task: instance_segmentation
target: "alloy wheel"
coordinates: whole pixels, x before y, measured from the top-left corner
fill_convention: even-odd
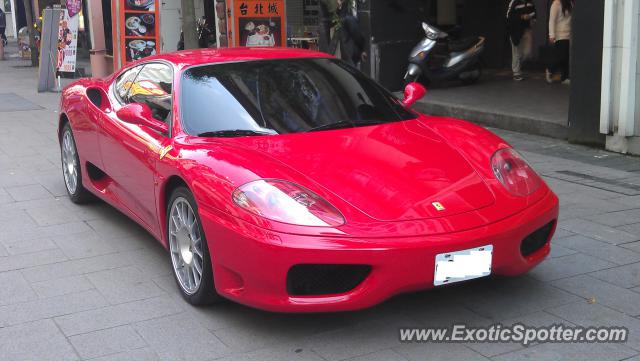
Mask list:
[[[204,256],[202,238],[197,218],[189,202],[184,197],[177,197],[173,203],[169,215],[169,242],[172,264],[180,285],[185,292],[190,295],[196,293],[200,286],[202,280],[204,263]]]
[[[79,172],[77,152],[75,144],[70,130],[64,131],[62,142],[62,161],[64,181],[68,191],[71,194],[75,194],[77,190]]]

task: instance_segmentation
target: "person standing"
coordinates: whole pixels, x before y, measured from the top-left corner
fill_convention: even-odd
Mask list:
[[[570,84],[570,49],[572,30],[572,13],[574,4],[572,0],[554,0],[551,7],[549,25],[549,41],[554,47],[554,61],[551,67],[547,70],[546,77],[548,83],[553,83],[553,75],[560,72],[561,76],[561,81],[565,84]]]
[[[318,26],[318,30],[319,36],[318,45],[320,52],[330,53],[331,49],[330,45],[331,41],[331,32],[333,17],[335,13],[337,8],[337,4],[335,0],[321,0],[319,1]]]
[[[532,28],[537,18],[536,8],[532,0],[511,0],[507,13],[507,25],[512,47],[512,64],[513,78],[516,82],[524,80],[522,69],[523,62],[530,58],[532,52],[533,42],[533,33]]]
[[[338,38],[340,43],[340,51],[341,59],[353,66],[358,67],[361,61],[366,60],[367,56],[365,50],[365,38],[360,28],[358,20],[351,12],[349,4],[347,0],[337,0],[337,13],[340,20],[339,28],[334,36]]]
[[[5,34],[6,28],[6,15],[4,11],[0,8],[0,38],[4,45],[8,44],[7,43],[7,38]]]

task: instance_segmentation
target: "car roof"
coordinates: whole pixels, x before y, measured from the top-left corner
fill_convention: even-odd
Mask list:
[[[205,49],[194,49],[162,54],[145,58],[139,62],[146,62],[156,60],[162,60],[170,62],[180,68],[184,68],[197,65],[232,62],[256,61],[270,59],[318,58],[333,58],[328,54],[310,50],[291,48],[256,48],[239,47],[235,48]]]

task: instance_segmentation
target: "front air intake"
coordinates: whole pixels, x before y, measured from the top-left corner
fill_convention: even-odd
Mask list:
[[[534,253],[544,247],[550,239],[551,233],[553,231],[556,221],[553,221],[532,233],[523,240],[521,244],[521,254],[526,257]]]
[[[295,265],[288,271],[287,278],[287,290],[290,295],[297,296],[326,295],[344,293],[352,290],[365,280],[371,271],[371,266],[365,265],[328,265],[310,264],[308,265]]]

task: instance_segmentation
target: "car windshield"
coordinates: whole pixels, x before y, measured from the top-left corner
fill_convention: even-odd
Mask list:
[[[205,65],[187,69],[183,74],[181,97],[181,116],[183,128],[188,134],[206,136],[240,136],[296,133],[362,126],[412,119],[417,115],[405,109],[395,97],[360,72],[338,60],[320,58],[316,59],[286,59]]]

